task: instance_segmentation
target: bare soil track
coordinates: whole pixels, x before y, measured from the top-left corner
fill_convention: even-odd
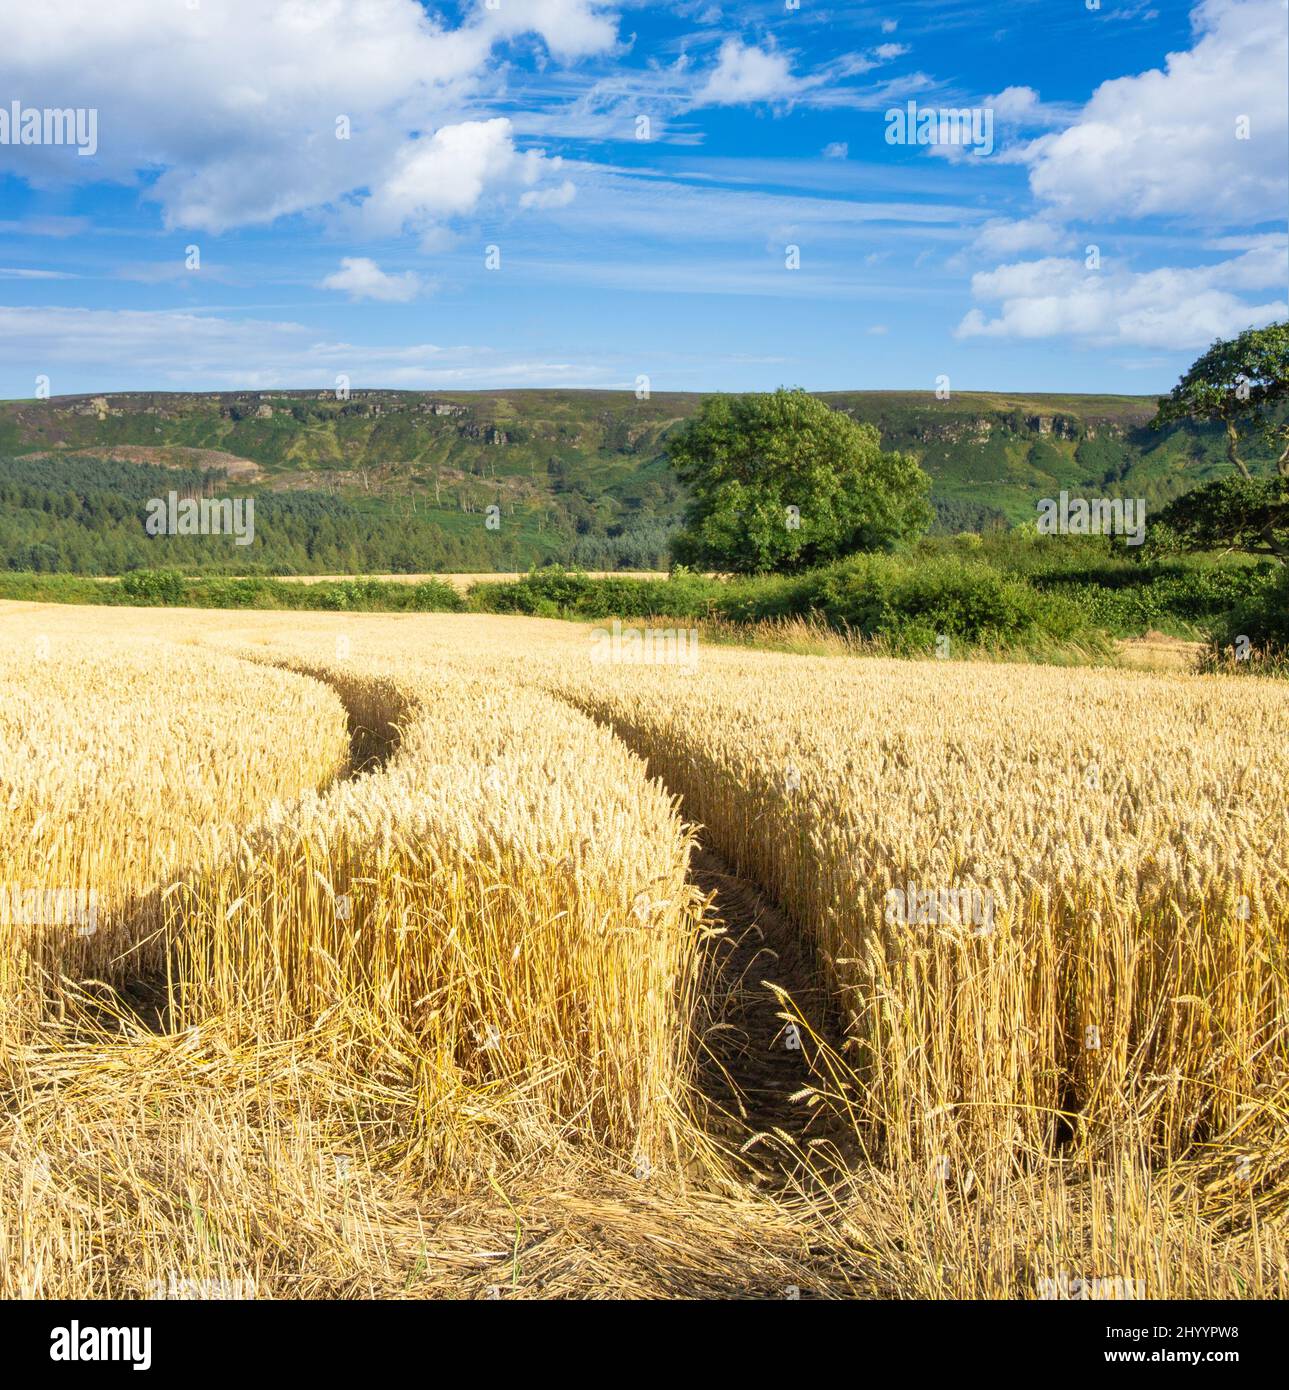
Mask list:
[[[710,1106],[706,1127],[719,1142],[742,1153],[751,1180],[764,1187],[780,1187],[788,1177],[804,1177],[801,1145],[825,1144],[836,1151],[843,1139],[822,1109],[795,1098],[818,1081],[812,1069],[811,1032],[838,1049],[841,1027],[833,1001],[819,974],[809,940],[753,882],[732,873],[728,864],[711,848],[699,847],[691,863],[690,881],[710,900],[709,914],[725,928],[714,947],[711,976],[704,1000],[711,1014],[701,1032],[700,1087]],[[794,1023],[770,985],[784,992],[808,1029]]]

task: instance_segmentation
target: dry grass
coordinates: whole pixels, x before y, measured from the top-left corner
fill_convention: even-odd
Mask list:
[[[1172,637],[1152,630],[1140,637],[1116,640],[1115,646],[1119,660],[1123,665],[1140,669],[1167,671],[1195,671],[1200,669],[1205,649],[1202,642]]]
[[[704,647],[698,672],[591,664],[587,629],[553,622],[473,616],[142,613],[12,605],[1,660],[0,801],[9,817],[0,880],[95,886],[110,908],[93,938],[15,924],[7,930],[0,1058],[0,1295],[134,1296],[185,1279],[209,1294],[253,1284],[260,1296],[722,1296],[1026,1297],[1059,1273],[1140,1280],[1150,1296],[1285,1296],[1289,1091],[1285,687],[1269,681],[960,663],[836,660]],[[778,1048],[791,1022],[804,1042],[766,1137],[714,1127],[705,1055],[735,1028]],[[730,978],[693,880],[688,823],[786,914]],[[888,890],[906,884],[987,892],[993,924],[888,921]],[[821,1001],[787,969],[783,931],[805,940],[828,986]],[[744,1006],[780,1015],[767,1030],[746,1023]],[[761,1157],[755,1175],[732,1149],[747,1140]]]

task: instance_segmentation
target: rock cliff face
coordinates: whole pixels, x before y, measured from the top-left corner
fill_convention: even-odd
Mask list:
[[[972,441],[985,442],[992,436],[996,422],[986,417],[942,423],[931,423],[914,428],[913,437],[922,442],[951,443],[955,444]]]
[[[148,393],[53,398],[47,401],[0,403],[0,419],[17,425],[20,437],[28,428],[45,429],[61,420],[128,421],[145,415],[159,421],[268,421],[323,422],[336,419],[401,420],[415,427],[433,427],[438,421],[453,422],[458,437],[490,447],[504,447],[516,441],[514,425],[522,425],[524,435],[559,439],[574,448],[603,437],[628,451],[651,439],[661,424],[679,422],[695,408],[700,397],[662,392],[643,404],[632,393],[570,392],[463,393],[456,399],[410,392],[352,390],[342,398],[329,390],[316,392],[234,392],[209,395]],[[952,408],[922,393],[848,393],[824,399],[854,418],[875,423],[886,438],[900,436],[920,442],[956,445],[982,444],[1002,436],[1029,435],[1061,441],[1126,438],[1127,430],[1148,420],[1153,412],[1153,399],[1111,398],[1124,404],[1113,413],[1025,411],[1016,407],[963,412],[964,396],[955,396]],[[594,399],[595,412],[577,411],[579,395]],[[556,396],[557,411],[546,408]]]
[[[1087,416],[1080,418],[1064,415],[1048,415],[1034,414],[1018,420],[1012,415],[961,417],[940,423],[933,420],[916,426],[910,431],[911,436],[921,442],[958,444],[985,443],[997,435],[1020,436],[1027,434],[1040,438],[1070,441],[1101,438],[1124,438],[1125,428],[1113,420]]]

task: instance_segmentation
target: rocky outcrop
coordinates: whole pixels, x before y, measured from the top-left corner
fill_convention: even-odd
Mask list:
[[[494,426],[480,424],[472,421],[459,427],[458,432],[460,437],[483,442],[484,444],[502,446],[509,444],[510,438],[507,432]]]
[[[1026,417],[1025,423],[1028,428],[1042,437],[1050,436],[1060,439],[1073,440],[1079,437],[1078,422],[1068,417],[1060,415],[1049,416],[1038,415]]]
[[[985,417],[951,419],[943,423],[935,423],[916,428],[913,432],[914,438],[923,443],[930,442],[942,443],[985,442],[991,437],[997,422]]]

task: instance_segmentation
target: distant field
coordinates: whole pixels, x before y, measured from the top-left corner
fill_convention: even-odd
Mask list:
[[[332,575],[310,575],[280,576],[282,582],[310,585],[327,582],[366,580],[405,584],[415,584],[433,580],[449,583],[463,595],[473,584],[491,582],[514,582],[525,577],[524,572],[510,572]],[[667,571],[590,571],[589,578],[666,579]]]
[[[465,594],[474,583],[514,582],[525,578],[526,572],[511,571],[506,572],[457,573],[342,574],[275,576],[278,581],[291,584],[314,585],[325,583],[367,581],[411,585],[433,581],[450,584],[458,593]],[[593,571],[585,572],[589,578],[667,579],[668,571]],[[115,583],[120,576],[93,576],[97,583]]]

